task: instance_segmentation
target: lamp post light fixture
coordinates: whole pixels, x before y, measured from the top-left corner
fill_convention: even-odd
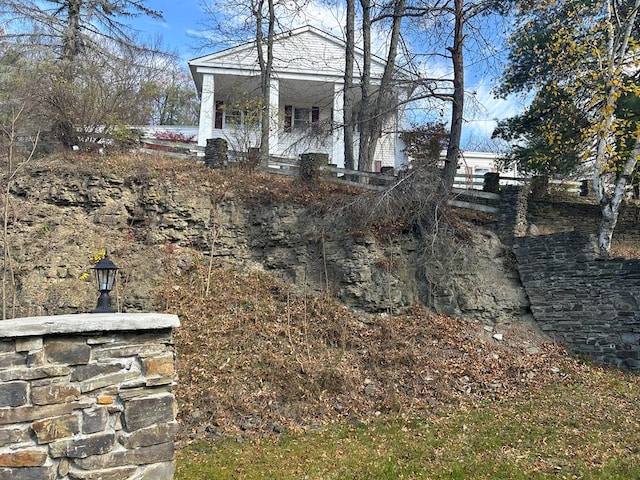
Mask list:
[[[101,292],[97,302],[97,307],[90,313],[115,313],[115,310],[111,306],[111,301],[109,293],[113,288],[118,268],[106,255],[92,268],[94,269],[96,278],[98,291]]]

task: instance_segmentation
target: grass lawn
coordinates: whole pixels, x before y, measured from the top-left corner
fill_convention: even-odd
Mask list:
[[[637,376],[585,365],[579,376],[567,384],[551,386],[513,398],[459,407],[448,406],[425,418],[412,420],[382,416],[373,424],[356,426],[337,424],[312,434],[298,434],[279,439],[237,440],[192,443],[179,450],[176,480],[219,479],[522,479],[548,478],[571,479],[640,479],[640,398]]]

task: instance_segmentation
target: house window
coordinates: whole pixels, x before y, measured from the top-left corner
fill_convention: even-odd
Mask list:
[[[235,127],[243,125],[243,116],[241,110],[226,110],[225,113],[225,126],[230,127]]]
[[[284,114],[284,131],[289,133],[292,129],[292,123],[293,107],[290,105],[285,105]]]
[[[293,129],[304,129],[308,127],[310,123],[311,110],[307,108],[295,108],[294,110]]]
[[[285,131],[290,132],[293,130],[301,130],[310,128],[319,128],[320,111],[319,107],[306,108],[300,107],[296,107],[289,105],[285,105],[284,110],[284,123],[283,127]]]
[[[216,101],[215,104],[215,121],[214,128],[218,129],[222,129],[223,125],[223,102],[221,101]]]

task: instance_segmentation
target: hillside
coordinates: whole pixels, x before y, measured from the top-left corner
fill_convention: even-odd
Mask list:
[[[10,183],[7,234],[10,256],[4,291],[8,316],[67,313],[92,310],[96,296],[91,279],[85,279],[95,255],[105,249],[122,270],[114,302],[124,311],[160,310],[178,314],[183,324],[175,336],[180,386],[177,390],[183,439],[218,437],[224,435],[271,435],[318,427],[335,421],[366,422],[390,411],[411,417],[453,403],[472,403],[518,395],[555,383],[570,382],[582,365],[540,334],[528,320],[505,249],[491,232],[489,219],[446,212],[435,235],[419,214],[430,206],[422,190],[401,204],[352,189],[322,184],[312,188],[292,180],[240,171],[218,172],[193,163],[152,157],[92,157],[76,155],[32,161]],[[455,307],[467,320],[430,312],[419,300],[437,297],[455,299]],[[425,256],[424,239],[430,240],[430,256]],[[447,282],[433,283],[434,274]],[[387,209],[370,210],[385,203]],[[414,269],[427,262],[427,270]]]

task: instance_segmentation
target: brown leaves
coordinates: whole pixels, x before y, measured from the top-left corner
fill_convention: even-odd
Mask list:
[[[253,435],[285,430],[294,431],[350,418],[368,421],[383,412],[399,412],[411,417],[449,403],[473,404],[485,400],[509,397],[522,391],[561,381],[568,360],[563,351],[555,345],[540,343],[540,338],[523,326],[504,326],[504,341],[498,341],[481,325],[430,313],[418,306],[407,316],[355,314],[328,296],[295,296],[265,272],[216,269],[212,272],[214,287],[208,299],[198,295],[206,270],[197,266],[189,274],[177,279],[162,292],[169,310],[181,316],[182,324],[175,337],[181,386],[178,391],[184,439],[205,436],[212,433]]]

